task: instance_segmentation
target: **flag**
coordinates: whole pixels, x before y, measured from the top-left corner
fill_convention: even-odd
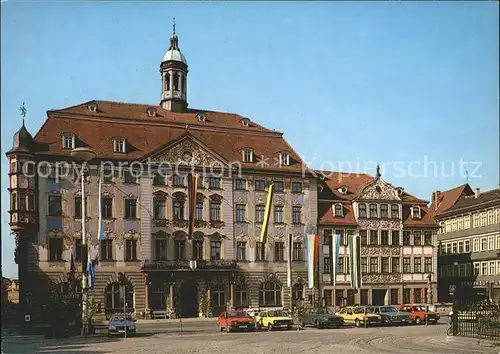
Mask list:
[[[292,266],[293,248],[292,250],[293,244],[292,236],[291,232],[288,236],[288,246],[287,251],[288,249],[287,260],[287,286],[290,287],[292,286]]]
[[[361,288],[361,282],[362,282],[360,265],[360,252],[361,254],[360,247],[361,249],[360,240],[360,235],[350,235],[348,240],[349,246],[349,253],[350,277],[351,287],[357,289]]]
[[[307,237],[307,252],[308,258],[307,256],[308,268],[308,285],[310,289],[314,287],[315,276],[318,257],[319,249],[318,251],[319,243],[319,236],[314,234],[308,234]]]
[[[87,280],[88,284],[87,284],[89,289],[93,289],[95,282],[95,274],[97,270],[98,263],[98,259],[96,255],[96,258],[93,260],[89,260],[87,264]]]
[[[267,241],[267,231],[269,220],[270,213],[271,209],[272,200],[274,192],[274,183],[271,183],[269,186],[264,217],[262,228],[261,230],[260,241],[263,245],[265,245]]]
[[[341,239],[341,235],[339,234],[332,234],[331,236],[332,238],[330,244],[329,252],[332,265],[331,266],[331,281],[332,285],[336,286],[336,276],[338,269],[338,263],[340,247]]]
[[[98,221],[98,240],[100,241],[104,240],[104,221],[102,217],[102,169],[101,169],[99,177],[98,192],[99,199],[98,200],[98,214],[99,212]]]
[[[188,223],[189,221],[188,228],[188,239],[192,239],[194,228],[195,215],[197,199],[197,192],[198,176],[192,173],[188,174],[188,190],[189,208]]]

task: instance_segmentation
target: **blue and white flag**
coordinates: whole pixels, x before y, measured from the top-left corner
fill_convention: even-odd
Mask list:
[[[98,221],[98,240],[100,241],[104,240],[104,222],[102,216],[102,168],[99,174],[98,195],[98,214],[99,212]]]
[[[98,262],[97,256],[94,260],[89,260],[87,264],[87,285],[89,289],[93,289],[95,282],[95,274],[97,270]]]

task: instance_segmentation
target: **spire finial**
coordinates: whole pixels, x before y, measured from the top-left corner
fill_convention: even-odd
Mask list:
[[[22,126],[26,125],[25,124],[25,119],[27,112],[26,105],[25,107],[25,102],[23,102],[20,108],[22,119]]]
[[[381,177],[380,168],[379,164],[377,164],[376,173],[376,177],[379,178]]]
[[[173,17],[173,34],[177,33],[174,31],[176,31],[175,27],[176,27],[175,21],[175,17]]]
[[[469,182],[469,174],[467,170],[465,170],[466,184],[470,183]]]
[[[176,29],[175,16],[173,19],[173,31],[172,35],[170,39],[170,46],[169,50],[179,50],[178,43],[178,38],[176,34]]]

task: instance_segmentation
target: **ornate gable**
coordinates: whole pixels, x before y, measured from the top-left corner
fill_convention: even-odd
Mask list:
[[[197,166],[218,167],[222,167],[227,165],[222,158],[218,156],[213,152],[210,151],[200,143],[196,141],[193,137],[188,136],[183,139],[165,147],[151,156],[151,162],[156,163],[161,163],[175,165]]]
[[[381,178],[377,178],[376,180],[364,188],[360,194],[358,199],[363,200],[385,200],[400,201],[401,199],[398,194],[397,189],[386,183]]]

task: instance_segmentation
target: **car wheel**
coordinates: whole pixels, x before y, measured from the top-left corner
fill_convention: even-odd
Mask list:
[[[272,331],[273,329],[272,325],[270,322],[268,325],[268,331]]]
[[[361,325],[360,320],[356,318],[355,321],[355,326],[359,328]]]
[[[421,324],[422,320],[421,321],[420,317],[416,317],[415,319],[415,323],[418,325]]]

